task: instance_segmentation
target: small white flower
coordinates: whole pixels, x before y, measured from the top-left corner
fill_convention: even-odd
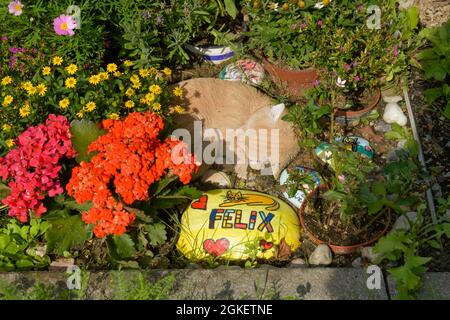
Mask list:
[[[316,3],[314,7],[314,8],[318,9],[322,9],[325,5],[324,1],[323,1]],[[331,0],[329,1],[328,2],[328,3],[332,1]]]
[[[278,3],[271,2],[270,4],[269,2],[269,9],[276,10],[274,11],[278,11],[278,5],[279,7]]]
[[[346,80],[342,80],[339,76],[336,82],[336,85],[341,88],[345,88]]]

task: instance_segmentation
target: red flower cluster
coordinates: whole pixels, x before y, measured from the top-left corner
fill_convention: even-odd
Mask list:
[[[14,216],[22,222],[26,222],[28,218],[28,213],[30,210],[34,212],[36,216],[40,216],[47,211],[42,202],[46,195],[53,197],[63,192],[58,176],[61,166],[57,164],[64,157],[70,158],[76,156],[76,153],[72,146],[71,140],[70,125],[67,119],[63,116],[57,116],[50,114],[45,123],[34,127],[30,127],[19,136],[16,140],[17,147],[9,152],[5,158],[0,158],[0,176],[4,181],[11,177],[11,180],[8,185],[11,189],[10,195],[6,198],[2,200],[2,203],[9,206],[9,216]]]
[[[134,221],[135,215],[126,211],[122,203],[129,205],[136,201],[144,201],[149,199],[148,188],[170,170],[175,174],[179,176],[181,181],[186,184],[191,180],[191,176],[197,169],[194,156],[188,153],[185,145],[176,140],[167,139],[162,142],[157,138],[163,127],[163,121],[161,117],[152,112],[142,113],[136,112],[130,114],[123,120],[104,120],[102,124],[108,133],[100,137],[89,146],[88,152],[96,152],[89,163],[82,162],[80,166],[73,169],[71,179],[67,186],[68,194],[73,196],[79,204],[91,200],[94,206],[90,211],[83,213],[83,220],[89,224],[96,224],[94,232],[97,237],[101,238],[109,234],[120,235],[126,231],[126,227]],[[113,192],[119,196],[119,200],[114,196]],[[109,189],[111,182],[114,190]]]

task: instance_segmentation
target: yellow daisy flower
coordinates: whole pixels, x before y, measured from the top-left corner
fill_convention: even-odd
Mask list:
[[[28,94],[28,95],[32,96],[37,93],[37,87],[32,86],[27,89],[29,90],[26,90]]]
[[[78,68],[75,64],[71,64],[64,69],[71,75],[75,74],[78,70]]]
[[[165,75],[170,76],[172,74],[172,70],[171,69],[166,67],[166,69],[165,67],[162,71]]]
[[[83,118],[84,115],[82,111],[79,111],[76,115],[77,117],[82,118]]]
[[[139,76],[135,74],[133,74],[130,78],[130,80],[132,83],[139,82],[140,80]]]
[[[135,104],[132,100],[128,100],[127,102],[126,100],[125,107],[130,109],[134,107],[135,105]]]
[[[39,84],[36,88],[39,95],[40,96],[44,96],[47,91],[47,88],[45,84]]]
[[[88,80],[90,84],[96,85],[100,83],[101,80],[99,75],[94,75],[90,76]]]
[[[26,82],[21,83],[21,86],[24,90],[29,91],[33,86],[33,85],[30,81],[26,81]]]
[[[20,108],[19,111],[20,116],[23,118],[27,117],[30,113],[30,105],[27,101],[23,106],[23,107]]]
[[[58,66],[62,64],[63,62],[63,58],[62,58],[59,56],[55,56],[52,60],[53,65],[57,65]]]
[[[6,95],[2,104],[2,106],[6,107],[7,106],[11,104],[13,102],[14,98],[10,95]]]
[[[109,74],[106,72],[101,72],[98,74],[102,82],[103,81],[108,80],[109,78]]]
[[[15,144],[14,140],[12,139],[7,139],[9,140],[5,140],[7,141],[5,142],[8,148],[11,149]]]
[[[108,119],[117,120],[121,119],[120,118],[120,116],[116,113],[112,113],[108,115]]]
[[[125,66],[129,67],[133,65],[133,62],[129,60],[125,60],[124,63]]]
[[[111,73],[113,73],[117,71],[117,65],[115,63],[111,63],[107,65],[107,71]]]
[[[173,94],[178,97],[181,97],[182,96],[184,91],[183,90],[181,87],[175,87],[173,90]]]
[[[141,87],[141,82],[139,81],[135,82],[132,84],[132,86],[133,88],[138,89]]]
[[[74,77],[70,77],[65,80],[65,86],[68,88],[74,88],[77,83],[77,81]]]
[[[155,67],[151,67],[149,70],[150,74],[152,74],[152,75],[157,73],[158,71]]]
[[[3,131],[7,132],[11,131],[12,126],[8,124],[3,124],[2,129]]]
[[[141,104],[147,104],[147,99],[146,101],[145,97],[141,97],[143,98],[139,98],[141,99],[139,100]]]
[[[151,85],[149,88],[150,91],[155,94],[158,95],[162,92],[161,87],[158,85]]]
[[[129,97],[133,96],[135,94],[135,90],[131,88],[128,88],[125,93],[126,96]]]
[[[154,98],[155,100],[155,95],[152,93],[148,93],[145,95],[145,99],[147,103],[153,102]]]
[[[152,110],[156,112],[160,111],[161,109],[161,104],[159,103],[154,103],[152,107]]]
[[[91,76],[90,76],[88,80],[90,84],[97,85],[99,83],[100,83],[101,80],[99,75],[93,75]]]
[[[2,79],[1,84],[3,85],[7,85],[11,83],[12,83],[13,80],[12,79],[10,76],[6,76]]]
[[[179,105],[176,105],[174,108],[174,110],[175,112],[180,114],[184,112],[184,108]]]
[[[51,68],[47,66],[46,66],[42,68],[42,74],[45,76],[49,75],[51,72]]]
[[[116,77],[121,77],[122,76],[122,72],[118,71],[115,71],[113,75]]]
[[[96,109],[96,105],[95,103],[90,101],[90,102],[87,103],[83,109],[83,111],[87,112],[91,112],[95,110]]]
[[[67,98],[63,98],[65,99],[60,100],[58,104],[61,109],[66,109],[70,104],[70,100]]]
[[[139,75],[143,78],[145,78],[149,76],[150,75],[150,71],[147,69],[140,69],[139,71]]]

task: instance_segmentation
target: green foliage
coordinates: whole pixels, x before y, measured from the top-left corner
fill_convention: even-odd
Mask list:
[[[299,140],[302,146],[309,148],[316,146],[319,140],[317,139],[318,135],[323,132],[323,128],[319,121],[330,114],[330,106],[325,106],[321,107],[314,103],[311,99],[306,106],[295,105],[289,108],[288,113],[283,118],[284,121],[287,121],[292,123],[294,127],[298,130],[300,138]]]
[[[47,216],[46,218],[50,225],[50,226],[45,235],[45,238],[47,242],[47,248],[48,252],[54,252],[59,255],[61,255],[65,252],[75,247],[83,245],[92,235],[89,227],[82,221],[81,216],[77,214],[71,216],[67,215],[61,218],[51,219]]]
[[[205,2],[201,0],[188,0],[164,2],[129,0],[109,0],[98,3],[97,8],[103,19],[114,25],[118,32],[114,35],[116,44],[121,49],[121,54],[133,58],[136,62],[136,67],[158,66],[162,64],[184,65],[192,61],[186,49],[186,44],[196,45],[198,41],[206,41],[211,40],[210,31],[214,28],[222,29],[228,25],[229,21],[223,17],[227,13],[233,20],[237,14],[237,9],[234,0],[218,0]],[[219,22],[220,18],[224,19],[224,22]]]
[[[77,153],[77,162],[80,163],[83,161],[88,162],[92,158],[93,154],[88,154],[88,148],[91,143],[96,140],[100,136],[107,132],[99,128],[94,122],[88,120],[82,119],[84,120],[73,120],[71,124],[70,130],[72,135],[71,138],[73,146]]]
[[[76,1],[76,5],[80,8],[81,25],[80,28],[75,30],[75,35],[71,37],[67,36],[60,36],[56,34],[53,28],[53,20],[62,14],[67,14],[68,7],[75,2],[71,0],[40,0],[21,2],[24,4],[23,13],[19,16],[14,16],[8,12],[8,5],[11,0],[0,0],[0,21],[2,21],[2,34],[7,36],[13,38],[17,47],[36,48],[42,53],[51,54],[58,54],[66,58],[71,58],[76,60],[78,64],[96,66],[100,64],[105,52],[104,43],[104,27],[102,23],[99,23],[98,16],[95,11],[95,1],[91,0],[84,0]]]
[[[113,292],[113,300],[165,300],[169,298],[169,296],[173,289],[176,279],[174,274],[170,274],[161,278],[154,282],[151,282],[147,280],[143,273],[139,272],[137,276],[133,274],[132,279],[126,279],[121,271],[119,271],[114,273],[112,282]]]
[[[448,85],[450,77],[450,17],[446,24],[439,27],[425,29],[421,32],[421,36],[428,40],[430,47],[422,50],[421,52],[417,54],[417,59],[420,61],[426,78],[431,81],[434,87],[426,90],[425,92],[425,96],[428,102],[432,103],[439,100],[442,100],[445,106],[443,112],[446,118],[450,120],[450,86]]]
[[[40,244],[40,240],[45,233],[49,228],[49,223],[38,219],[31,220],[29,225],[19,225],[15,219],[10,219],[6,225],[2,228],[0,228],[0,271],[25,270],[36,270],[44,268],[50,264],[50,258],[44,253],[37,249]]]
[[[385,261],[400,262],[400,266],[389,268],[389,271],[397,282],[398,299],[411,299],[421,286],[421,277],[427,270],[426,265],[432,258],[420,256],[420,252],[426,248],[437,249],[441,249],[440,241],[445,237],[450,237],[450,223],[442,219],[436,224],[428,223],[423,216],[424,205],[418,206],[418,218],[416,222],[411,221],[405,216],[408,220],[411,227],[409,230],[396,230],[381,238],[375,246],[374,251],[380,255],[379,262]]]

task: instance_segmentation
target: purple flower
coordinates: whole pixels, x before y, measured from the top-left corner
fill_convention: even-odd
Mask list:
[[[354,79],[356,81],[354,82],[359,82],[361,80],[359,76],[357,74]]]
[[[353,64],[353,68],[357,68],[359,64],[357,64],[359,63],[355,61]]]
[[[291,24],[290,28],[292,29],[290,30],[295,30],[296,29],[298,25],[296,24]]]
[[[320,81],[316,79],[316,80],[313,81],[313,86],[316,87],[320,85]]]
[[[345,63],[344,65],[344,69],[347,73],[351,68],[351,66],[349,64]]]
[[[323,22],[320,18],[317,23],[317,24],[320,28],[321,26],[322,28]]]
[[[395,44],[393,51],[394,58],[395,56],[396,58],[399,54],[398,46],[396,45]]]
[[[12,47],[9,49],[10,53],[15,54],[19,53],[19,48],[15,47]]]
[[[6,35],[4,35],[1,37],[1,41],[3,42],[6,42],[8,39]]]
[[[307,22],[306,24],[305,22],[301,24],[301,29],[304,30],[307,28]]]
[[[363,9],[363,5],[361,4],[360,4],[357,6],[357,10],[360,11],[364,10]]]

